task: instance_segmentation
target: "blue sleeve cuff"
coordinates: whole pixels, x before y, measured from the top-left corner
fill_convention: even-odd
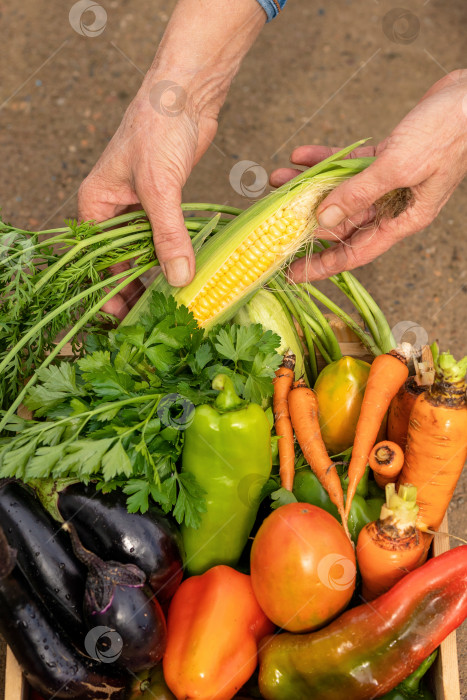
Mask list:
[[[285,5],[287,0],[257,0],[262,7],[266,13],[268,22],[278,15],[281,10]]]

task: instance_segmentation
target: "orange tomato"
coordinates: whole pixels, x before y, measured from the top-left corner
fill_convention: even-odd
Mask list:
[[[354,550],[342,527],[334,517],[319,507],[303,503],[291,503],[277,509],[264,520],[254,540],[251,555],[251,581],[256,598],[267,617],[280,627],[291,632],[307,632],[323,626],[344,609],[351,599],[355,586],[356,567]]]

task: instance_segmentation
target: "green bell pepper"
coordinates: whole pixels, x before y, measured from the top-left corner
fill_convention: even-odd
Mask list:
[[[368,491],[367,497],[372,498],[381,498],[385,499],[385,490],[380,488],[376,482],[372,479],[368,481],[367,489]]]
[[[318,506],[325,510],[338,520],[340,521],[336,506],[332,503],[327,492],[323,487],[316,476],[309,468],[305,468],[296,472],[294,482],[293,493],[299,502],[303,502]],[[376,520],[380,517],[381,508],[385,501],[383,497],[377,498],[371,498],[366,500],[363,496],[357,493],[354,498],[351,508],[348,521],[349,531],[354,542],[356,542],[361,529],[368,523]]]
[[[205,492],[206,512],[201,513],[201,525],[196,529],[182,525],[181,531],[186,553],[186,567],[190,575],[200,574],[217,564],[236,565],[245,546],[255,521],[260,502],[261,491],[271,472],[271,439],[269,422],[265,412],[259,405],[246,402],[239,398],[229,377],[221,374],[215,377],[211,386],[220,392],[213,405],[201,405],[195,409],[193,420],[186,430],[182,459],[182,472],[192,474]]]
[[[367,466],[364,473],[357,486],[356,491],[357,494],[365,498],[369,497],[368,496],[369,490],[369,474],[370,468]],[[349,479],[348,474],[347,467],[345,473],[340,475],[340,479],[342,487],[345,493],[347,491]],[[385,497],[384,490],[380,490],[380,494],[383,499]]]
[[[419,667],[409,676],[391,691],[380,698],[380,700],[435,700],[435,696],[429,689],[421,687],[420,683],[423,677],[434,662],[438,653],[436,649],[431,655],[427,657]]]

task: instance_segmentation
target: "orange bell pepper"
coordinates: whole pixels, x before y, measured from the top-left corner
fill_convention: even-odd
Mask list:
[[[265,636],[273,632],[274,626],[264,614],[255,598],[249,577],[223,564],[210,569],[201,575],[192,577],[183,582],[172,599],[167,620],[168,631],[167,646],[163,661],[165,681],[178,700],[230,700],[252,675],[257,665],[258,642]]]

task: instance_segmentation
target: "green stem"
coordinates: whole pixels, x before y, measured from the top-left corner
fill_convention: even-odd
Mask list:
[[[309,352],[311,365],[312,383],[314,384],[318,375],[316,356],[315,349],[315,344],[321,352],[322,346],[318,338],[311,330],[309,325],[304,318],[303,311],[296,298],[288,287],[282,284],[278,276],[274,282],[268,282],[271,287],[276,289],[278,294],[280,294],[282,299],[298,322],[303,331]]]
[[[10,351],[0,364],[0,375],[9,363],[29,341],[33,339],[38,332],[58,315],[86,297],[106,286],[110,283],[128,275],[128,270],[115,274],[111,279],[106,279],[81,292],[81,293],[65,302],[44,316],[40,322],[30,329]]]
[[[138,258],[151,252],[154,254],[155,252],[154,246],[151,244],[139,249],[135,251],[131,251],[124,255],[123,255],[116,260],[104,261],[95,265],[94,268],[97,272],[99,272],[110,268],[116,264],[130,260],[135,260],[137,265]],[[154,264],[158,266],[158,261],[154,258]]]
[[[245,401],[240,398],[235,390],[232,380],[226,374],[217,374],[212,381],[212,388],[215,390],[220,392],[215,399],[215,407],[222,411],[229,411],[236,410],[245,405]]]
[[[0,365],[0,373],[16,353],[50,320],[67,308],[86,296],[116,280],[126,277],[121,283],[112,289],[86,312],[73,327],[57,344],[53,350],[43,362],[41,368],[47,367],[58,354],[65,344],[71,340],[76,334],[102,307],[106,303],[122,290],[132,281],[140,276],[153,267],[156,263],[150,262],[128,275],[128,270],[118,273],[111,278],[103,281],[86,290],[73,299],[65,303],[60,307],[47,315],[42,322],[29,331],[8,355]],[[28,389],[36,383],[38,378],[37,370],[9,408],[0,423],[0,434],[8,420],[20,404]]]
[[[36,293],[48,282],[50,278],[54,276],[57,270],[65,266],[71,260],[82,250],[103,240],[118,238],[139,231],[143,231],[147,230],[147,224],[138,224],[104,232],[80,241],[71,249],[66,253],[60,257],[56,263],[45,270],[44,274],[40,276],[34,287]]]
[[[185,203],[181,205],[182,211],[212,211],[218,213],[230,214],[231,215],[236,216],[243,213],[243,210],[238,208],[225,205],[221,205],[208,203]]]
[[[330,364],[333,360],[333,359],[327,348],[325,343],[320,335],[321,331],[320,325],[303,309],[302,314],[305,321],[312,330],[314,337],[314,341],[317,347],[326,363],[326,364]]]
[[[146,402],[153,400],[157,402],[162,398],[163,394],[145,394],[141,396],[136,396],[112,402],[112,407],[123,407],[127,405],[134,405],[135,403]],[[31,435],[36,436],[39,432],[39,439],[42,439],[42,435],[49,430],[54,429],[58,426],[65,423],[76,420],[77,416],[67,416],[61,419],[50,422],[47,421],[35,424],[42,426],[41,430],[31,432]],[[108,410],[108,405],[107,403],[82,413],[78,417],[85,419],[79,430],[81,431],[90,418]],[[18,437],[11,440],[9,445],[10,450],[14,448],[15,441],[25,436],[21,432]],[[72,439],[77,437],[73,434]],[[25,387],[26,391],[30,387]],[[26,429],[26,433],[31,429]]]
[[[139,423],[131,426],[126,430],[121,433],[119,433],[118,438],[120,443],[124,437],[133,433],[143,427],[143,434],[144,436],[144,431],[147,426],[147,424],[157,407],[159,402],[156,401],[150,412],[148,416]]]
[[[358,290],[353,283],[354,277],[348,272],[341,272],[329,278],[333,284],[334,284],[346,295],[356,308],[366,324],[379,348],[381,348],[381,340],[378,329],[372,314],[369,308],[359,294]],[[320,240],[319,242],[324,249],[329,249],[331,245],[328,241]]]
[[[308,386],[310,386],[310,381],[308,376],[309,374],[312,378],[313,385],[316,380],[318,372],[317,371],[316,354],[312,338],[308,330],[307,324],[301,322],[299,315],[296,319],[304,335],[305,343],[308,351],[309,357],[304,356],[305,366],[305,380]],[[272,280],[267,284],[281,306],[284,316],[286,316],[290,325],[294,326],[294,316],[285,302],[283,298],[283,294],[280,287]],[[302,341],[297,333],[297,335],[300,345]]]
[[[322,329],[328,341],[327,348],[333,361],[339,360],[342,356],[339,344],[335,335],[330,325],[328,320],[306,292],[297,285],[295,291],[299,296],[304,304],[308,307],[310,314],[318,323]]]
[[[360,312],[364,319],[373,337],[381,349],[382,346],[382,340],[379,329],[371,309],[355,283],[355,280],[350,273],[344,272],[341,275],[350,293],[349,297]]]
[[[351,272],[345,271],[329,278],[349,299],[353,304],[363,319],[382,353],[388,352],[395,347],[396,344],[390,327],[382,311],[373,298],[357,278]],[[323,240],[319,240],[322,249],[327,249],[331,247],[330,243]]]
[[[76,244],[76,239],[70,239],[59,237],[54,238],[50,238],[46,241],[42,241],[35,244],[27,248],[28,256],[31,251],[46,247],[46,246],[57,243],[65,243],[68,245],[72,245]],[[1,260],[1,264],[5,265],[14,259],[14,258],[19,257],[25,254],[25,250],[21,250],[16,252]],[[21,232],[20,230],[16,230],[17,232]],[[50,240],[53,243],[49,243]]]
[[[318,372],[316,353],[312,335],[308,326],[302,318],[302,321],[299,320],[300,325],[304,334],[305,340],[308,349],[309,357],[310,371],[311,379],[311,384],[312,388],[316,382],[319,373]]]
[[[186,212],[193,211],[212,211],[231,215],[235,216],[240,214],[244,210],[233,207],[209,203],[183,203],[181,206],[182,211]],[[147,221],[147,214],[142,210],[133,212],[129,212],[118,216],[103,222],[99,223],[100,228],[103,230],[140,218],[145,218]]]
[[[380,347],[383,352],[388,352],[396,347],[396,343],[391,328],[384,314],[374,299],[356,277],[350,273],[345,273],[351,278],[352,282],[358,289],[361,295],[365,301],[373,316],[376,322],[381,339],[381,343]]]
[[[336,304],[329,299],[325,294],[309,283],[303,283],[303,287],[313,296],[324,305],[333,313],[339,317],[359,338],[362,342],[374,356],[383,354],[371,336],[361,329],[359,325],[344,311]]]
[[[124,242],[118,239],[89,252],[73,264],[73,268],[85,267],[88,263],[96,258],[104,255],[112,250],[125,247],[130,244],[145,239],[152,239],[152,234],[149,230],[148,232],[139,232],[125,237]],[[121,262],[120,258],[119,260],[114,260],[109,264],[113,265]]]
[[[104,221],[99,223],[95,222],[95,226],[96,225],[103,231],[112,228],[117,227],[124,223],[134,222],[139,219],[145,219],[146,226],[150,224],[146,214],[143,210],[133,212],[128,212]],[[90,220],[91,225],[93,225],[93,220]]]
[[[467,368],[467,356],[458,361],[456,361],[452,354],[448,352],[439,353],[439,348],[437,343],[432,343],[431,348],[436,375],[435,381],[437,384],[444,383],[464,385]]]
[[[185,218],[185,224],[188,230],[192,230],[190,229],[198,230],[202,229],[204,225],[210,222],[217,217],[219,217],[217,224],[222,227],[227,224],[233,219],[221,218],[220,213],[211,217],[195,217]]]
[[[36,495],[47,512],[58,522],[63,523],[64,519],[60,513],[58,506],[58,499],[60,492],[70,485],[79,483],[80,479],[72,477],[63,477],[58,479],[46,478],[39,478],[28,481],[28,486],[34,489]]]
[[[280,287],[285,302],[290,304],[294,315],[303,331],[309,349],[312,367],[312,381],[314,385],[318,376],[317,360],[316,355],[316,347],[321,353],[322,346],[319,339],[312,330],[304,317],[303,310],[296,297],[291,293],[289,289]],[[313,351],[310,352],[310,347]]]

